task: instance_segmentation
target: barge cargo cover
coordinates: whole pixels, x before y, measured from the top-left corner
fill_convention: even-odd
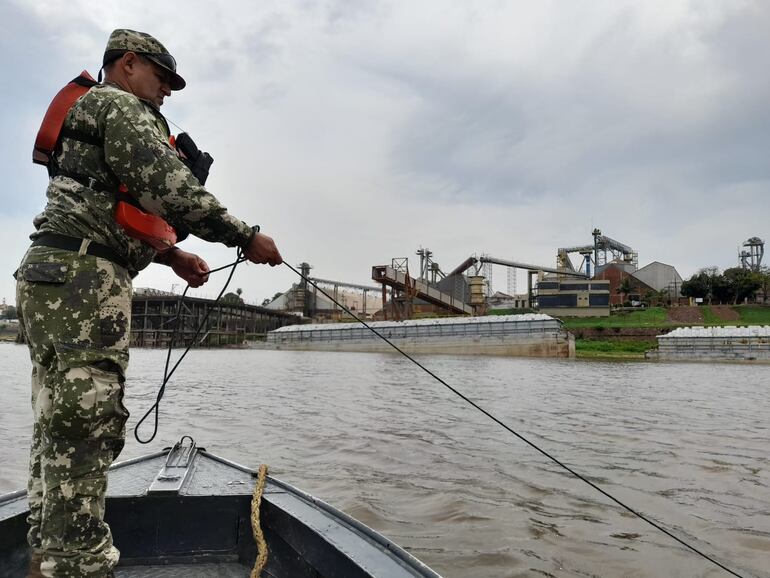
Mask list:
[[[523,314],[517,315],[443,318],[417,320],[372,322],[367,324],[407,353],[461,354],[486,354],[490,355],[569,358],[575,356],[574,337],[565,330],[561,321],[545,314]],[[286,326],[267,333],[266,347],[273,349],[346,351],[371,352],[394,352],[393,348],[386,342],[360,323],[342,323]]]
[[[658,336],[658,349],[647,353],[647,359],[701,361],[757,361],[770,362],[770,326],[748,326],[744,327],[689,327],[676,329],[667,334]]]

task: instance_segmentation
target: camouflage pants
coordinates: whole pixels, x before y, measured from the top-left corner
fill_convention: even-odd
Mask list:
[[[32,404],[35,418],[30,458],[28,540],[31,547],[43,555],[42,571],[45,576],[66,577],[103,577],[108,575],[119,559],[108,525],[103,521],[108,468],[123,448],[128,413],[122,402],[124,377],[128,361],[131,296],[131,281],[127,272],[109,261],[88,255],[39,246],[28,249],[17,274],[17,304],[32,359]]]

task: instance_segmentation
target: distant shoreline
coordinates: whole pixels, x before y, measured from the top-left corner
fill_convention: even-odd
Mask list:
[[[659,307],[625,309],[613,312],[609,317],[565,317],[561,319],[566,329],[575,335],[576,353],[577,358],[645,359],[645,352],[657,347],[657,335],[665,334],[679,327],[694,326],[714,327],[721,326],[770,325],[770,305],[702,305],[701,306]]]

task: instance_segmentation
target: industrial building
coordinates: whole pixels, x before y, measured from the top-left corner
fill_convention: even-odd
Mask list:
[[[468,316],[485,314],[489,308],[503,309],[530,309],[534,306],[547,307],[543,312],[561,316],[578,315],[609,315],[609,308],[607,283],[586,283],[587,273],[570,268],[555,268],[498,258],[487,255],[472,255],[446,275],[432,258],[433,254],[430,250],[421,248],[416,252],[421,261],[417,275],[410,274],[408,258],[393,258],[390,265],[380,265],[372,267],[372,279],[381,286],[365,286],[310,277],[310,265],[304,263],[300,265],[303,275],[309,280],[294,285],[286,292],[267,305],[269,309],[295,312],[314,319],[340,319],[345,316],[342,310],[320,291],[318,286],[324,285],[334,291],[331,297],[340,302],[346,297],[350,300],[342,304],[361,317],[398,320],[430,315]],[[514,291],[510,294],[491,292],[492,266],[505,267],[509,272],[509,285]],[[515,293],[515,277],[510,273],[523,269],[527,274],[527,293]],[[620,245],[606,237],[598,236],[597,244],[603,252]],[[378,294],[381,298],[375,309],[371,298]],[[542,277],[550,274],[555,281]],[[339,292],[349,288],[353,293]],[[542,298],[539,302],[534,299],[535,295]]]
[[[681,290],[683,279],[673,265],[670,265],[656,261],[653,262],[639,269],[633,273],[634,277],[655,291],[665,293],[669,302],[676,302],[681,296]]]
[[[556,317],[562,317],[566,316],[577,317],[610,316],[610,284],[609,280],[593,279],[573,279],[561,278],[556,275],[551,275],[538,282],[536,290],[536,307],[539,312]]]
[[[638,269],[638,253],[629,246],[605,235],[597,228],[592,231],[593,244],[557,248],[557,272],[540,276],[535,292],[535,302],[538,310],[547,314],[564,317],[569,316],[609,316],[611,306],[624,302],[624,296],[617,293],[623,279]],[[571,254],[579,254],[581,258],[580,266],[575,267],[571,260]]]
[[[682,278],[673,266],[655,261],[640,269],[635,269],[628,263],[612,262],[597,269],[594,279],[601,279],[609,282],[610,306],[621,306],[626,303],[640,304],[646,301],[670,303],[678,303],[681,295]]]
[[[641,303],[644,296],[654,290],[634,276],[634,271],[632,266],[622,263],[609,263],[599,269],[596,275],[594,276],[594,280],[602,280],[608,282],[609,306],[621,306],[625,303]],[[623,292],[624,287],[629,290]]]
[[[636,304],[652,302],[678,303],[681,297],[682,278],[673,266],[656,261],[640,268],[638,254],[633,248],[602,234],[601,230],[595,228],[592,233],[594,239],[593,244],[561,248],[557,250],[557,267],[566,271],[580,271],[595,281],[608,281],[609,306],[621,306],[627,303]],[[572,263],[569,256],[576,253],[580,254],[582,259],[580,267],[576,269]],[[753,244],[747,258],[760,254]],[[590,274],[593,266],[594,276]]]
[[[487,305],[490,310],[499,309],[531,309],[530,294],[517,294],[511,295],[498,291],[487,298]]]
[[[298,265],[302,276],[301,281],[292,285],[290,289],[279,295],[265,306],[268,310],[290,312],[309,319],[317,319],[338,320],[349,315],[337,302],[361,318],[370,318],[379,307],[380,287],[370,286],[314,277],[310,277],[312,266],[304,262]]]
[[[343,311],[317,289],[315,285],[324,286],[334,298],[361,317],[397,320],[430,315],[483,315],[490,309],[533,309],[554,316],[608,316],[612,306],[660,302],[677,303],[681,295],[682,278],[673,266],[655,261],[639,269],[639,254],[631,247],[603,234],[601,230],[593,229],[593,243],[557,248],[556,268],[503,259],[484,254],[470,256],[448,273],[444,273],[429,249],[419,248],[419,266],[410,271],[408,257],[393,258],[389,265],[377,265],[372,268],[372,287],[309,277],[311,267],[305,263],[299,266],[312,283],[302,282],[268,305],[268,309],[291,311],[316,319],[339,319],[344,317]],[[492,291],[492,267],[505,267],[508,275],[508,293]],[[761,248],[756,240],[752,243],[743,259],[753,266],[761,260]],[[527,276],[526,293],[516,291],[516,271],[525,271]],[[581,256],[580,266],[576,267],[570,259],[575,253]]]
[[[313,287],[308,290],[298,284],[293,284],[291,288],[274,299],[265,306],[268,310],[277,311],[291,311],[303,316],[306,312],[309,317],[317,319],[338,319],[343,318],[347,315],[344,310],[330,299]],[[340,304],[349,309],[358,316],[364,318],[371,318],[380,306],[380,295],[376,288],[370,289],[367,294],[338,286],[335,290],[332,286],[324,289]],[[305,306],[307,299],[307,312]]]

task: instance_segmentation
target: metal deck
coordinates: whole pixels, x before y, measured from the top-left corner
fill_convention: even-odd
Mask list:
[[[116,578],[213,578],[248,578],[251,570],[246,566],[235,563],[230,564],[207,564],[187,565],[183,564],[170,566],[161,565],[145,566],[121,567],[116,568],[115,573]]]

